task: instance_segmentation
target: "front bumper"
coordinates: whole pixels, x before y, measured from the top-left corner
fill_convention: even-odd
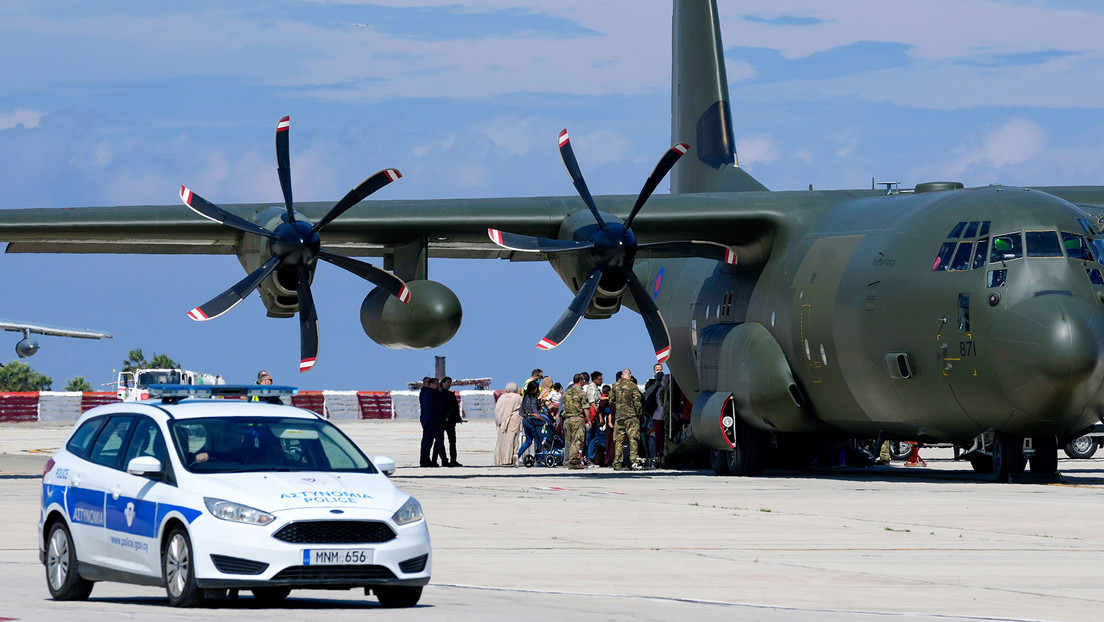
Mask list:
[[[344,589],[385,585],[406,586],[424,586],[430,582],[432,554],[428,529],[424,519],[412,524],[397,526],[388,517],[372,511],[349,511],[342,514],[341,521],[371,520],[385,523],[396,533],[395,537],[385,542],[339,544],[310,542],[287,542],[272,535],[291,523],[335,519],[331,513],[320,514],[316,509],[283,511],[272,524],[263,527],[234,523],[207,516],[198,519],[191,527],[197,583],[200,588],[238,588],[277,587],[328,589]],[[372,549],[372,563],[351,565],[304,565],[304,553],[306,549],[347,550]]]

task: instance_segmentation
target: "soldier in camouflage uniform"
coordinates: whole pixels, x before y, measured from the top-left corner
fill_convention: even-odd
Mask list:
[[[623,443],[627,439],[629,443],[630,464],[635,466],[638,455],[640,420],[642,405],[642,400],[639,388],[631,379],[631,372],[628,368],[622,372],[621,378],[613,386],[610,391],[610,405],[615,408],[615,429],[614,433],[615,455],[613,469],[618,470],[622,469],[623,453]]]
[[[583,386],[585,379],[584,374],[578,373],[573,378],[573,385],[566,390],[563,399],[563,422],[568,468],[575,469],[583,468],[579,455],[582,448],[585,435],[585,410],[589,404]]]

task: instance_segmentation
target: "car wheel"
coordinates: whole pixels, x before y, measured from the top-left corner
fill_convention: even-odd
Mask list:
[[[1093,437],[1087,436],[1080,436],[1067,443],[1064,447],[1064,451],[1069,458],[1074,459],[1090,459],[1096,452],[1097,446]]]
[[[418,603],[423,590],[422,586],[387,586],[373,589],[381,606],[385,608],[400,608],[413,607]]]
[[[198,605],[203,599],[203,593],[198,587],[195,575],[193,550],[187,533],[180,525],[172,527],[162,553],[162,568],[166,591],[170,605],[177,607],[192,607]]]
[[[289,596],[291,589],[284,587],[266,587],[262,588],[256,588],[251,590],[255,599],[266,605],[272,605],[283,601]]]
[[[51,526],[47,540],[45,566],[48,588],[52,598],[56,600],[86,600],[93,589],[93,582],[80,577],[77,571],[77,558],[71,535],[65,523],[59,520]]]

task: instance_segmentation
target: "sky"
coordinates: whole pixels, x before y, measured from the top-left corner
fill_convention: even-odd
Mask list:
[[[556,150],[556,135],[566,126],[593,194],[635,194],[670,141],[670,2],[666,0],[402,0],[202,1],[189,2],[6,0],[0,9],[0,209],[176,204],[181,183],[216,203],[282,204],[271,143],[277,120],[291,115],[291,168],[296,201],[335,201],[373,171],[395,166],[404,176],[372,197],[382,199],[575,195]],[[1083,0],[854,0],[719,1],[739,164],[772,190],[869,188],[872,179],[911,185],[935,180],[1022,185],[1103,184],[1104,161],[1104,4]],[[453,341],[433,351],[397,351],[381,347],[362,334],[358,308],[371,286],[328,264],[317,268],[313,288],[321,329],[319,363],[309,374],[298,374],[298,320],[268,318],[256,293],[220,319],[196,323],[185,315],[245,275],[234,256],[0,255],[1,319],[111,331],[114,340],[96,341],[40,337],[41,352],[25,362],[53,379],[54,390],[80,375],[98,388],[110,382],[131,349],[167,354],[192,370],[221,374],[231,382],[252,382],[263,367],[280,382],[308,389],[395,390],[434,371],[434,356],[444,356],[453,378],[491,377],[495,388],[526,379],[534,366],[566,384],[575,371],[632,368],[642,379],[655,361],[642,320],[627,308],[610,320],[584,320],[563,346],[546,353],[534,347],[573,297],[547,264],[431,259],[428,275],[454,290],[464,307],[464,321]],[[0,362],[14,360],[17,334],[5,333],[12,349]]]

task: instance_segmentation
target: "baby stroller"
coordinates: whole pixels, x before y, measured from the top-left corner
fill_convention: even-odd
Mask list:
[[[532,467],[535,463],[550,467],[562,465],[565,441],[561,431],[550,420],[541,415],[539,423],[535,422],[538,427],[538,438],[534,439],[531,451],[526,453],[522,459],[522,464],[527,467]]]

